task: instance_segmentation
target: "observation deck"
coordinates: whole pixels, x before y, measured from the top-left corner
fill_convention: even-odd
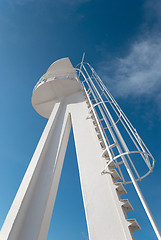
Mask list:
[[[35,110],[42,116],[46,118],[49,118],[55,104],[57,102],[61,99],[77,92],[81,90],[82,89],[81,85],[78,80],[77,75],[77,74],[70,61],[69,58],[64,58],[59,60],[58,60],[51,64],[47,71],[40,79],[35,86],[33,90],[32,99],[32,104]]]

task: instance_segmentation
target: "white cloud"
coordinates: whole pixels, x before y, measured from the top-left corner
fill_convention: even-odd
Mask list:
[[[150,38],[134,43],[128,55],[124,58],[116,59],[110,63],[109,61],[105,61],[99,64],[99,69],[98,67],[99,72],[103,77],[104,81],[108,82],[114,93],[119,97],[138,96],[144,95],[145,96],[155,96],[156,100],[160,96],[161,84],[161,37],[155,37],[154,39]]]
[[[129,52],[124,58],[116,58],[111,61],[107,60],[100,63],[98,69],[99,73],[103,76],[103,78],[111,89],[115,96],[123,97],[125,98],[131,96],[135,97],[142,96],[152,98],[160,104],[161,96],[161,28],[160,30],[161,22],[161,2],[158,0],[146,0],[144,6],[144,18],[143,22],[140,26],[141,34],[135,37],[139,39],[133,43]]]

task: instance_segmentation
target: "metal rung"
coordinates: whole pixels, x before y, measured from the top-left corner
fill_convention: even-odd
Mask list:
[[[122,207],[125,212],[125,213],[131,210],[133,210],[133,208],[128,199],[122,199],[119,201],[123,203]]]
[[[90,87],[87,92],[87,93],[89,96],[91,92],[92,92]]]
[[[126,220],[130,223],[129,228],[130,232],[132,233],[138,230],[138,229],[142,229],[141,228],[136,220],[137,219],[128,219]]]
[[[113,143],[115,144],[111,144],[110,146],[107,147],[110,149],[114,148],[117,144],[118,143]]]
[[[102,119],[98,119],[99,122],[103,121],[104,119],[103,117]]]
[[[103,103],[102,100],[101,102],[96,102],[94,105],[93,103],[93,107],[94,107]]]

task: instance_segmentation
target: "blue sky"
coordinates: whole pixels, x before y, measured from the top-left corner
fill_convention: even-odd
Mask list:
[[[110,1],[100,0],[61,0],[57,1],[49,0],[0,0],[0,43],[1,105],[0,144],[1,148],[0,173],[0,225],[2,225],[38,142],[47,120],[38,115],[32,107],[31,102],[32,89],[41,76],[45,73],[51,63],[63,57],[69,57],[74,66],[80,63],[83,52],[86,51],[86,59],[97,71],[145,142],[157,161],[153,173],[140,183],[141,188],[159,227],[161,228],[161,146],[161,30],[161,4],[159,0],[136,1],[121,0]],[[81,193],[73,139],[73,135],[71,134],[63,169],[59,189],[48,236],[48,240],[54,239],[59,240],[67,239],[74,240],[83,240],[88,239]],[[156,238],[132,186],[127,186],[128,198],[135,210],[129,216],[137,219],[142,229],[136,232],[135,236],[137,240],[152,240]]]

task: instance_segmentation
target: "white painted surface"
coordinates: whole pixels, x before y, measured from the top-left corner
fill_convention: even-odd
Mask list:
[[[61,171],[66,148],[68,139],[71,122],[70,115],[71,114],[73,128],[77,154],[81,184],[89,234],[90,240],[102,239],[100,240],[109,239],[118,240],[132,239],[128,228],[128,224],[125,219],[110,174],[101,175],[101,172],[104,167],[104,159],[101,158],[101,150],[91,119],[88,118],[88,110],[85,102],[82,93],[78,93],[68,98],[64,102],[56,104],[42,136],[20,187],[3,227],[1,234],[1,239],[20,240],[35,239],[46,239],[58,186]],[[67,108],[65,102],[68,101]]]
[[[69,109],[71,113],[72,122],[75,142],[80,176],[82,192],[89,234],[89,239],[92,240],[108,240],[106,239],[119,240],[132,239],[131,235],[128,228],[128,224],[122,211],[120,202],[118,199],[117,193],[110,174],[101,175],[102,170],[104,169],[105,161],[101,156],[102,150],[100,146],[99,141],[96,135],[94,127],[92,121],[89,117],[88,109],[86,103],[83,98],[83,94],[78,94],[72,97],[73,99],[77,99],[77,102],[69,105]]]
[[[101,156],[102,151],[94,129],[92,121],[89,117],[88,110],[85,99],[76,81],[76,89],[74,86],[72,94],[67,91],[68,95],[61,99],[58,97],[55,98],[54,108],[37,147],[23,180],[2,228],[0,239],[3,240],[42,240],[46,239],[57,191],[62,167],[72,120],[80,176],[82,192],[86,216],[89,235],[90,240],[103,240],[107,239],[118,240],[128,240],[132,239],[131,235],[128,228],[128,224],[125,218],[110,174],[100,175],[105,165],[104,159]],[[60,81],[60,85],[64,92],[64,81]],[[40,111],[46,111],[44,106]],[[53,70],[53,65],[50,70]]]
[[[47,71],[35,86],[32,97],[32,104],[34,108],[40,115],[44,117],[49,118],[55,104],[58,100],[68,96],[74,93],[79,91],[82,87],[81,85],[76,78],[77,76],[76,72],[71,63],[69,59],[70,58],[64,58],[55,62],[51,65]]]
[[[61,171],[71,124],[70,115],[66,113],[66,105],[62,103],[57,103],[54,109],[43,133],[32,159],[16,196],[5,221],[1,231],[0,239],[3,240],[8,239],[13,240],[17,240],[46,239],[56,195]]]

